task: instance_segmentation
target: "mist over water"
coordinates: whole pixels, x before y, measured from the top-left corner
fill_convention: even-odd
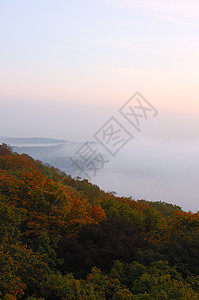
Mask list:
[[[199,210],[198,194],[199,190],[198,180],[199,176],[199,142],[165,143],[155,140],[151,140],[140,138],[128,145],[118,154],[116,158],[112,159],[96,177],[93,181],[103,189],[110,191],[114,191],[120,196],[132,196],[133,199],[144,199],[154,201],[159,200],[179,205],[185,210],[190,210],[195,211]]]
[[[106,191],[114,191],[120,196],[132,197],[134,199],[144,199],[152,201],[163,201],[181,206],[185,210],[194,212],[199,211],[199,200],[198,202],[199,188],[198,182],[199,174],[199,141],[195,140],[177,141],[165,141],[155,138],[147,138],[141,135],[130,142],[114,157],[107,153],[105,149],[97,143],[89,144],[103,154],[105,160],[109,160],[102,169],[97,172],[95,177],[92,169],[89,173],[90,177],[90,181]],[[77,167],[73,166],[69,157],[77,158],[75,154],[84,143],[72,142],[55,141],[54,145],[46,143],[41,139],[40,144],[30,143],[29,146],[24,139],[24,146],[18,143],[13,150],[19,153],[27,153],[33,157],[58,168],[61,170],[74,177],[79,176],[82,178],[86,177]]]
[[[93,136],[106,120],[101,112],[100,116],[95,112],[93,124],[89,141],[90,145],[104,156],[104,160],[110,160],[96,174],[91,170],[89,174],[91,182],[96,184],[106,191],[115,191],[117,195],[131,197],[134,199],[144,199],[154,201],[163,201],[179,205],[185,210],[199,211],[199,186],[198,182],[199,174],[199,136],[198,138],[199,127],[198,114],[160,111],[156,118],[146,120],[142,125],[140,134],[125,120],[120,118],[119,120],[127,130],[135,137],[127,143],[114,157],[109,154],[105,148],[97,143]],[[77,160],[76,152],[83,146],[86,141],[82,138],[80,133],[80,138],[73,142],[67,139],[37,138],[10,138],[1,137],[0,142],[5,142],[13,146],[15,151],[19,153],[27,153],[33,157],[58,168],[64,171],[69,175],[75,176],[86,177],[76,166],[71,163],[70,156]],[[82,122],[82,130],[86,133],[90,121],[88,116],[88,123]],[[111,115],[111,111],[106,112],[107,120]],[[74,129],[72,127],[67,129],[73,134]],[[119,118],[119,114],[113,112],[113,115]]]

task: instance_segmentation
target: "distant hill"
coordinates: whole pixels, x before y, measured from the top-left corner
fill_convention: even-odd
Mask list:
[[[0,143],[5,143],[12,146],[14,151],[20,154],[25,153],[29,155],[35,159],[42,161],[44,163],[49,164],[73,176],[78,175],[78,171],[76,167],[72,165],[72,163],[69,157],[75,157],[76,151],[86,142],[75,142],[63,140],[48,138],[40,138],[36,137],[28,138],[18,138],[4,137],[0,137]],[[90,142],[89,145],[95,145],[95,148],[99,147],[97,143]]]
[[[41,138],[37,137],[27,138],[18,138],[6,137],[0,136],[0,143],[5,142],[3,143],[9,144],[15,146],[22,145],[20,146],[29,145],[45,145],[56,144],[67,143],[67,141],[66,140],[62,140],[50,138]]]

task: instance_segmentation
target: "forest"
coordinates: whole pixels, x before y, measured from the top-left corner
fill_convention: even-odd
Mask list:
[[[106,192],[85,179],[75,178],[51,166],[34,159],[26,154],[18,154],[12,151],[12,147],[6,144],[0,144],[0,300],[7,300],[25,299],[30,300],[70,300],[75,299],[88,300],[125,299],[140,300],[149,299],[190,300],[199,299],[199,213],[185,212],[178,206],[163,202],[152,202],[117,196],[114,192]]]

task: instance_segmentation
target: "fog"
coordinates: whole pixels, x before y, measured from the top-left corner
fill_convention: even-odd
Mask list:
[[[118,154],[118,156],[107,164],[104,169],[99,173],[94,182],[106,190],[111,191],[115,191],[118,195],[131,196],[135,199],[145,199],[153,201],[159,200],[179,205],[185,210],[190,210],[195,211],[199,210],[198,194],[199,190],[198,180],[199,176],[199,142],[176,143],[172,142],[168,143],[164,143],[156,140],[149,140],[144,138],[136,139]]]
[[[90,171],[89,176],[91,181],[107,191],[114,191],[121,196],[127,196],[136,199],[159,200],[179,205],[185,210],[199,211],[199,203],[198,199],[199,191],[198,179],[199,175],[199,122],[198,113],[160,111],[155,118],[150,118],[142,123],[141,132],[137,132],[134,127],[119,114],[117,104],[115,109],[106,105],[98,106],[87,104],[82,105],[61,103],[57,105],[52,103],[46,107],[42,102],[39,111],[37,106],[25,104],[23,109],[13,106],[9,108],[10,122],[4,121],[8,114],[4,112],[1,119],[3,135],[14,137],[10,139],[3,137],[0,140],[14,146],[14,150],[20,153],[27,153],[35,158],[58,168],[73,176],[87,177],[71,163],[70,157],[75,158],[76,152],[87,140],[95,144],[89,144],[98,150],[109,162],[105,164],[103,168],[97,171],[96,176]],[[97,131],[113,115],[134,137],[113,158],[102,145],[97,144],[93,136]],[[37,135],[38,139],[30,138]]]
[[[109,160],[95,175],[91,169],[89,175],[89,180],[98,185],[105,191],[115,191],[117,195],[131,197],[134,199],[144,199],[154,201],[163,201],[181,206],[185,210],[194,212],[199,210],[199,204],[198,200],[199,190],[198,180],[199,176],[199,150],[198,127],[198,119],[197,114],[193,115],[185,114],[160,113],[155,119],[146,121],[143,125],[140,133],[136,133],[131,126],[120,119],[125,127],[134,135],[134,139],[130,140],[114,157],[109,154],[103,146],[96,143],[95,139],[91,136],[89,145],[102,154],[105,160]],[[0,142],[4,141],[14,146],[14,150],[20,153],[27,153],[34,157],[52,165],[75,177],[75,176],[86,177],[76,166],[72,164],[69,157],[76,158],[76,153],[84,144],[84,142],[47,139],[10,139],[1,137]],[[93,135],[98,129],[93,127]]]

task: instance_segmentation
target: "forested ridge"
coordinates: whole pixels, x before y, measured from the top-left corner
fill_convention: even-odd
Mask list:
[[[27,155],[14,153],[9,145],[1,144],[0,150],[0,300],[6,300],[25,299],[29,300],[44,299],[52,300],[57,299],[63,300],[82,299],[94,300],[113,299],[170,299],[199,299],[199,213],[185,212],[178,206],[162,202],[152,202],[116,196],[114,192],[104,192],[97,186],[92,184],[86,180],[74,179],[63,172],[34,159]]]

